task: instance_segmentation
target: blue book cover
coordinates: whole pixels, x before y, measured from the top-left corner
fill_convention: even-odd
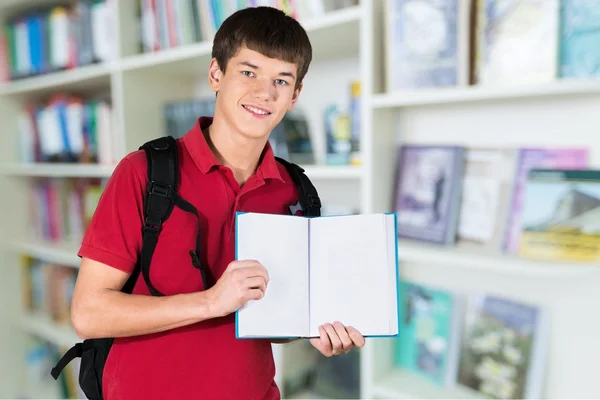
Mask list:
[[[600,41],[600,0],[562,0],[560,15],[560,48],[559,73],[562,78],[590,78],[600,76]]]
[[[441,387],[452,383],[455,377],[456,357],[458,346],[458,336],[457,329],[459,321],[458,315],[460,308],[458,302],[451,292],[423,286],[415,283],[402,281],[400,285],[400,302],[399,306],[400,330],[395,349],[395,361],[397,365],[409,371],[425,377]]]

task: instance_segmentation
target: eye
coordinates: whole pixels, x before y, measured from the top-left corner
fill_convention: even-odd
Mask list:
[[[245,70],[247,71],[242,71],[242,75],[243,74],[250,77],[254,75],[253,72],[249,71]]]
[[[288,84],[287,81],[280,79],[276,79],[275,82],[279,85],[286,85]]]

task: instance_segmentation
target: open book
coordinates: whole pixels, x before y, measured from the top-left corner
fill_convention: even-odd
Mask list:
[[[237,213],[236,218],[236,259],[256,259],[264,265],[270,278],[265,295],[261,300],[251,300],[236,312],[236,338],[288,338],[320,336],[318,327],[323,324],[338,321],[345,325],[354,327],[364,336],[394,336],[398,334],[398,282],[396,213],[316,217],[310,218],[295,216],[254,213]]]

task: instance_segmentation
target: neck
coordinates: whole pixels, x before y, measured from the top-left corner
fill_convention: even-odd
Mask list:
[[[248,138],[237,132],[227,124],[226,120],[221,118],[213,118],[213,122],[208,129],[208,133],[205,135],[208,145],[221,164],[231,169],[237,182],[242,185],[253,175],[257,167],[265,145],[265,140],[261,140]]]

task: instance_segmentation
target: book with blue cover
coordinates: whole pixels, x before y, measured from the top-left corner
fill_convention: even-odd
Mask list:
[[[600,75],[600,40],[600,0],[561,0],[560,19],[559,54],[560,52],[559,67],[560,78],[585,78],[596,77]]]
[[[337,321],[356,329],[364,336],[395,336],[398,332],[398,284],[396,220],[395,214],[377,214],[312,217],[255,213],[236,213],[236,260],[253,259],[259,261],[267,270],[270,279],[264,296],[258,300],[250,300],[236,312],[236,338],[280,338],[319,337],[319,325]]]
[[[404,369],[425,377],[437,385],[442,386],[452,385],[456,376],[457,358],[460,340],[459,333],[460,326],[461,304],[459,297],[448,291],[430,287],[411,282],[401,281],[400,286],[400,333],[396,340],[395,355],[395,363]]]

